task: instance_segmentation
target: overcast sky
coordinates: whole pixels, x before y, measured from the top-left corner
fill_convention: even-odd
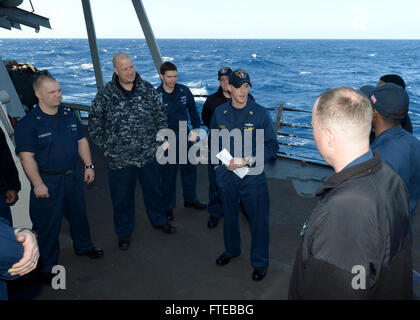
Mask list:
[[[308,39],[312,38],[355,39],[420,39],[420,0],[294,0],[142,0],[156,37],[161,38],[227,38],[288,39],[293,38]],[[9,31],[0,28],[0,38],[83,38],[87,37],[81,1],[77,0],[32,0],[36,13],[49,18],[53,31],[43,28],[36,34],[33,29],[25,27],[20,30]],[[132,4],[131,0],[91,0],[97,38],[144,38]],[[29,0],[25,0],[20,9],[31,10]]]

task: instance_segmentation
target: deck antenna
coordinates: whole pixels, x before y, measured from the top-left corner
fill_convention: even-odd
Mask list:
[[[30,4],[32,8],[31,14],[32,13],[36,12],[35,11],[34,6],[33,8],[32,0],[29,0]],[[39,33],[39,28],[38,31]]]

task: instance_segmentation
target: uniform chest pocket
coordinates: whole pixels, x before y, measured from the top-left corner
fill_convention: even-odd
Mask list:
[[[42,133],[39,133],[37,137],[38,138],[38,142],[39,144],[43,144],[50,143],[52,140],[52,132],[46,132]]]
[[[77,140],[78,135],[78,131],[77,124],[68,124],[67,127],[67,132],[69,132],[65,134],[68,134],[72,139],[72,140],[76,139]]]

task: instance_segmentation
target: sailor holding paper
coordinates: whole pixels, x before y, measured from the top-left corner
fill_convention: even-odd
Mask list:
[[[248,215],[251,234],[251,264],[254,269],[252,279],[258,281],[264,278],[268,269],[269,247],[269,196],[267,183],[264,171],[264,163],[275,157],[278,150],[278,143],[272,120],[267,110],[248,97],[248,92],[251,85],[249,74],[242,70],[237,70],[230,76],[229,81],[232,98],[227,102],[216,109],[211,120],[210,145],[210,159],[214,169],[224,212],[224,235],[225,251],[215,262],[221,266],[228,264],[231,258],[237,257],[241,252],[239,221],[239,204],[241,200]],[[223,162],[219,164],[218,158]]]

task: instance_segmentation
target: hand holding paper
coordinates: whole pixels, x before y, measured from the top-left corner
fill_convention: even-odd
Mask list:
[[[226,149],[223,149],[221,152],[216,155],[216,156],[225,166],[229,167],[233,158],[230,154]],[[233,171],[236,175],[242,179],[249,171],[249,168],[247,167],[239,167],[233,170]]]

